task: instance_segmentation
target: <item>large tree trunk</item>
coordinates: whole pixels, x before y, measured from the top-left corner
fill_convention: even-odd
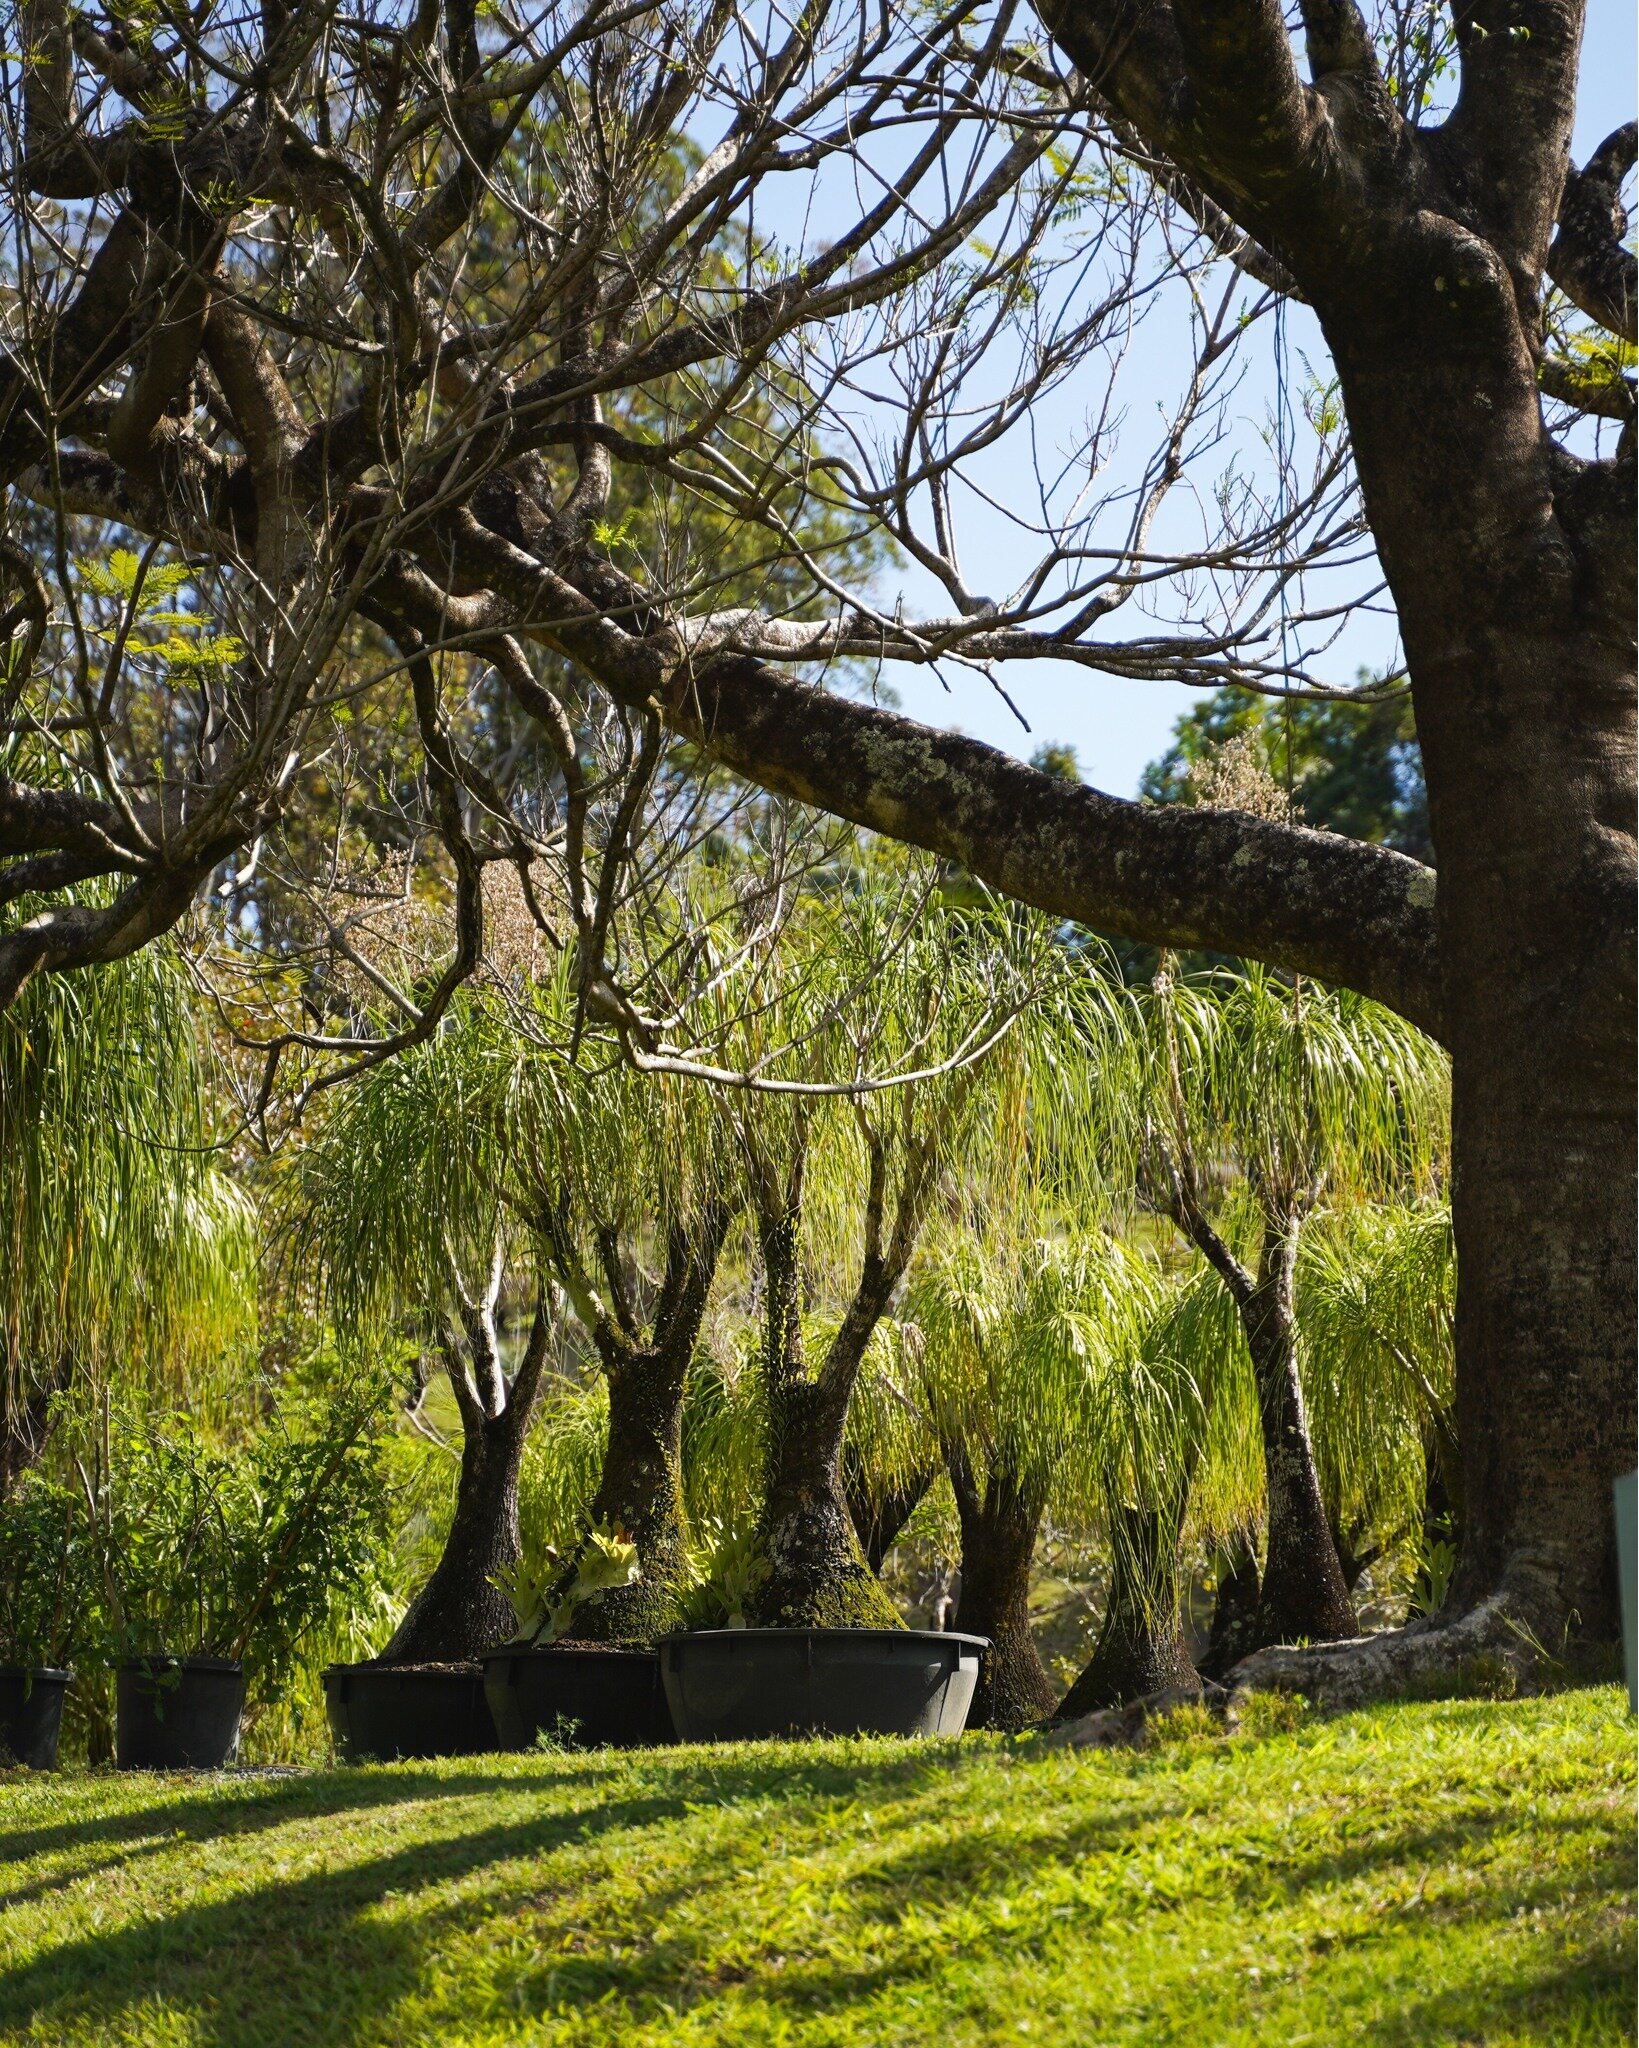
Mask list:
[[[495,1575],[516,1564],[519,1555],[518,1482],[524,1436],[509,1412],[468,1425],[463,1438],[461,1468],[455,1511],[443,1551],[432,1574],[414,1598],[380,1658],[387,1663],[463,1662],[479,1657],[514,1634],[515,1620],[509,1601],[493,1582]]]
[[[1093,1656],[1057,1709],[1063,1721],[1131,1702],[1165,1690],[1195,1688],[1197,1675],[1184,1640],[1177,1573],[1177,1556],[1183,1504],[1174,1512],[1150,1508],[1124,1508],[1113,1545],[1109,1597]]]
[[[1399,609],[1430,799],[1445,1026],[1453,1066],[1453,1214],[1459,1273],[1455,1346],[1464,1528],[1459,1566],[1442,1615],[1336,1665],[1261,1671],[1344,1698],[1428,1682],[1478,1654],[1528,1665],[1532,1640],[1555,1652],[1572,1630],[1615,1633],[1612,1480],[1635,1463],[1634,709],[1632,428],[1624,462],[1585,469],[1555,451],[1543,429],[1535,377],[1532,297],[1485,243],[1421,218],[1392,221],[1372,265],[1399,283],[1321,310],[1339,368],[1372,525]]]
[[[1029,1620],[1029,1585],[1042,1507],[1003,1467],[991,1466],[981,1492],[965,1454],[957,1449],[948,1461],[961,1527],[961,1589],[955,1629],[990,1638],[991,1647],[984,1657],[968,1726],[1014,1731],[1044,1720],[1052,1713],[1059,1692],[1037,1651]]]

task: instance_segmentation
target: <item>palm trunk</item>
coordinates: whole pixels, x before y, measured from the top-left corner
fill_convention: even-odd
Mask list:
[[[577,1639],[600,1642],[649,1642],[677,1626],[689,1555],[681,1453],[683,1409],[688,1372],[734,1208],[725,1201],[712,1201],[695,1216],[674,1222],[668,1233],[666,1269],[644,1344],[635,1342],[633,1325],[624,1337],[607,1321],[594,1332],[608,1387],[608,1427],[599,1485],[589,1509],[590,1524],[620,1530],[638,1548],[639,1578],[629,1586],[604,1589],[586,1598],[573,1614],[572,1631]],[[578,1548],[547,1598],[549,1609],[572,1589],[581,1559]]]
[[[1288,1234],[1267,1230],[1256,1288],[1242,1305],[1242,1319],[1256,1380],[1266,1473],[1267,1537],[1253,1647],[1282,1643],[1335,1641],[1357,1635],[1358,1627],[1319,1483],[1297,1364],[1297,1334],[1292,1305],[1291,1267],[1297,1230],[1293,1223]]]
[[[862,1552],[842,1480],[842,1454],[849,1404],[865,1346],[877,1317],[857,1298],[832,1344],[822,1370],[811,1378],[804,1369],[800,1320],[799,1207],[795,1202],[781,1214],[762,1219],[760,1230],[766,1290],[767,1477],[759,1524],[760,1578],[750,1605],[750,1618],[759,1626],[896,1627],[901,1621]]]
[[[677,1345],[635,1352],[608,1371],[609,1425],[600,1482],[590,1508],[591,1523],[623,1530],[638,1549],[640,1576],[632,1585],[604,1590],[585,1600],[574,1616],[572,1632],[579,1639],[598,1642],[651,1641],[677,1625],[688,1549],[681,1460],[682,1412],[689,1350]]]
[[[804,1380],[773,1386],[769,1392],[767,1484],[759,1527],[763,1575],[752,1601],[751,1618],[759,1626],[854,1627],[898,1627],[901,1620],[862,1552],[842,1484],[841,1467],[847,1408],[831,1386]]]
[[[383,1663],[469,1662],[513,1636],[516,1624],[510,1603],[493,1581],[519,1558],[518,1483],[525,1442],[539,1392],[550,1328],[544,1297],[538,1297],[532,1327],[516,1377],[509,1388],[501,1370],[494,1318],[494,1291],[499,1285],[499,1266],[483,1306],[462,1309],[469,1353],[463,1357],[447,1327],[440,1338],[463,1429],[461,1468],[454,1516],[440,1560],[381,1654]]]
[[[947,1459],[961,1527],[961,1590],[955,1625],[958,1630],[990,1638],[967,1725],[1013,1731],[1045,1720],[1052,1712],[1059,1692],[1038,1653],[1029,1620],[1029,1589],[1036,1540],[1042,1516],[1042,1502],[1001,1465],[993,1463],[981,1492],[965,1453],[956,1447]]]
[[[1174,1219],[1221,1276],[1235,1302],[1253,1368],[1265,1465],[1267,1541],[1257,1613],[1244,1646],[1247,1651],[1279,1643],[1324,1643],[1354,1637],[1357,1624],[1319,1482],[1298,1368],[1294,1292],[1298,1242],[1306,1200],[1264,1186],[1258,1190],[1264,1219],[1255,1275],[1239,1262],[1208,1219],[1196,1195],[1194,1164],[1186,1160],[1172,1175]]]
[[[1093,1655],[1057,1710],[1060,1720],[1130,1703],[1165,1690],[1196,1690],[1199,1681],[1183,1637],[1176,1560],[1184,1504],[1180,1501],[1175,1511],[1123,1507],[1112,1547],[1109,1597]]]
[[[496,1575],[515,1564],[519,1556],[518,1483],[524,1436],[507,1412],[469,1427],[463,1437],[461,1470],[454,1516],[438,1565],[416,1596],[380,1657],[385,1663],[456,1663],[475,1659],[513,1635],[514,1617],[509,1601],[493,1582]]]

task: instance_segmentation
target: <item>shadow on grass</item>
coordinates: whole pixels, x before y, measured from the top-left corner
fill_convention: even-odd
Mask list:
[[[0,1833],[0,1855],[105,1849],[121,1840],[152,1857],[182,1841],[210,1843],[314,1817],[336,1819],[431,1798],[495,1792],[561,1802],[523,1818],[417,1841],[344,1866],[273,1879],[228,1898],[180,1906],[60,1943],[0,1976],[0,2025],[70,2023],[111,2031],[118,2016],[156,2002],[191,2013],[190,2041],[243,2048],[297,2041],[332,2044],[382,2037],[366,2029],[416,1986],[440,1941],[461,1927],[530,1905],[526,1890],[437,1903],[406,1925],[372,1915],[384,1899],[464,1879],[490,1867],[682,1818],[692,1810],[869,1796],[879,1802],[914,1797],[959,1760],[924,1749],[800,1760],[784,1745],[748,1753],[689,1751],[505,1775],[480,1770],[348,1772],[274,1783],[224,1798],[219,1786],[201,1786],[196,1796],[78,1823]],[[35,1893],[95,1874],[107,1861],[94,1855],[27,1887]],[[676,1898],[657,1888],[645,1897],[642,1917],[652,1926]],[[610,1980],[590,1956],[586,1963],[605,1988]],[[156,1893],[176,1880],[155,1869]]]
[[[0,1977],[0,2030],[31,2025],[45,2040],[76,2024],[96,2039],[142,2018],[184,2014],[188,2041],[210,2048],[337,2048],[394,2040],[395,2010],[418,1992],[453,2009],[417,2017],[459,2033],[462,1973],[470,1971],[488,2019],[505,2010],[520,2040],[543,2015],[599,2006],[611,2039],[640,2026],[661,2000],[710,2020],[713,2006],[751,1998],[768,2008],[771,2040],[812,2014],[836,2015],[841,2039],[870,2039],[870,2003],[901,1987],[938,1981],[953,1964],[950,1945],[898,1932],[906,1910],[1017,1894],[1035,1860],[1117,1862],[1152,1829],[1175,1830],[1191,1790],[1170,1773],[1109,1787],[1115,1806],[1079,1813],[1031,1804],[981,1835],[960,1829],[964,1768],[987,1754],[923,1747],[820,1754],[775,1744],[758,1750],[684,1750],[499,1773],[486,1767],[342,1773],[177,1801],[107,1818],[108,1826],[202,1843],[312,1818],[336,1818],[335,1854],[347,1854],[346,1816],[449,1795],[505,1793],[517,1810],[460,1831],[389,1844],[353,1863],[263,1880],[230,1898],[166,1903],[179,1878],[157,1866],[150,1917],[75,1936]],[[1512,1818],[1480,1810],[1438,1828],[1406,1823],[1342,1848],[1297,1841],[1243,1873],[1222,1858],[1234,1832],[1229,1812],[1201,1820],[1200,1845],[1214,1870],[1188,1904],[1219,1900],[1238,1919],[1263,1906],[1278,1915],[1304,1892],[1479,1851]],[[1613,1981],[1603,1952],[1584,1963],[1497,1949],[1495,1974],[1431,1992],[1405,2024],[1371,2032],[1381,2014],[1357,2011],[1363,2038],[1393,2044],[1484,2037],[1486,2022],[1551,2007],[1557,1989],[1579,2016],[1606,2009]],[[812,1836],[851,1823],[826,1803],[868,1804],[880,1834],[860,1833],[841,1909],[825,1908],[824,1954],[806,1954],[801,1933],[781,1955],[758,1919],[722,1910],[774,1835]],[[1006,1972],[1094,1941],[1133,1939],[1134,1916],[1161,1909],[1115,1885],[1106,1911],[1090,1904],[1083,1918],[1033,1915],[984,1936],[993,1987],[967,1986],[962,2001],[1011,1998]],[[1171,2040],[1190,2014],[1199,2025],[1199,1987],[1172,1978],[1108,2019],[1146,2041]],[[1519,1874],[1502,1870],[1465,1908],[1475,1919],[1501,1923],[1520,1903]],[[646,1833],[706,1814],[695,1853],[653,1853]],[[1254,2025],[1270,1997],[1226,1981],[1224,2027]],[[505,1868],[578,1848],[594,1852],[586,1864]],[[901,1809],[914,1810],[930,1837],[910,1844],[895,1836]],[[467,1938],[498,1922],[505,1937],[462,1960]],[[114,1838],[86,1823],[70,1846],[94,1851]],[[237,1884],[257,1883],[254,1847],[232,1873]],[[635,1899],[627,1877],[633,1869],[655,1875]],[[1358,1994],[1333,1978],[1343,2011]]]
[[[1377,2048],[1428,2048],[1438,2043],[1469,2044],[1503,2036],[1529,2039],[1528,2028],[1549,2048],[1585,2048],[1632,2040],[1634,2020],[1632,1956],[1615,1953],[1615,1945],[1611,1955],[1531,1970],[1498,1973],[1497,1981],[1480,1985],[1471,1979],[1408,2002],[1396,2013],[1379,2017],[1361,2037]]]
[[[246,1784],[209,1777],[168,1780],[172,1797],[111,1813],[37,1827],[0,1826],[0,1866],[19,1866],[37,1857],[96,1847],[129,1848],[92,1862],[75,1862],[49,1876],[13,1885],[0,1883],[0,1908],[18,1905],[98,1869],[108,1869],[173,1846],[177,1839],[201,1843],[250,1834],[303,1818],[337,1816],[441,1796],[479,1794],[519,1784],[515,1777],[478,1772],[456,1778],[434,1772],[400,1768],[389,1771],[349,1770]],[[554,1783],[574,1782],[559,1775]]]

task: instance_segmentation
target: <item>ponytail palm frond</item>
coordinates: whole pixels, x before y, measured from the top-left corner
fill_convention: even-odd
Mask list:
[[[1304,1344],[1304,1374],[1322,1479],[1339,1515],[1371,1527],[1385,1541],[1415,1525],[1423,1510],[1427,1457],[1434,1454],[1453,1483],[1459,1471],[1454,1406],[1455,1257],[1448,1209],[1433,1205],[1348,1208],[1330,1213],[1307,1235],[1298,1266],[1297,1299]]]
[[[185,972],[170,946],[155,944],[123,962],[71,976],[38,976],[0,1020],[0,1357],[4,1363],[4,1411],[9,1422],[78,1371],[100,1386],[114,1375],[177,1387],[246,1340],[255,1320],[257,1247],[253,1206],[216,1164],[208,1081]]]
[[[1332,1200],[1432,1191],[1441,1177],[1449,1123],[1448,1067],[1438,1047],[1395,1014],[1356,994],[1255,966],[1180,978],[1163,975],[1139,999],[1147,1030],[1135,1044],[1142,1065],[1134,1084],[1144,1099],[1152,1136],[1176,1154],[1191,1153],[1202,1171],[1241,1172],[1260,1205],[1310,1204],[1323,1189]]]

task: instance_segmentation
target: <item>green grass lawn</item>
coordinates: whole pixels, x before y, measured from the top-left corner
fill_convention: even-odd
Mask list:
[[[301,2047],[305,2044],[705,2044],[1236,2043],[1592,2043],[1634,2038],[1635,1737],[1622,1694],[1601,1688],[1532,1701],[1407,1706],[1233,1739],[1181,1728],[1145,1754],[1076,1753],[979,1737],[954,1746],[862,1741],[580,1756],[538,1755],[284,1775],[0,1777],[0,2042]]]

